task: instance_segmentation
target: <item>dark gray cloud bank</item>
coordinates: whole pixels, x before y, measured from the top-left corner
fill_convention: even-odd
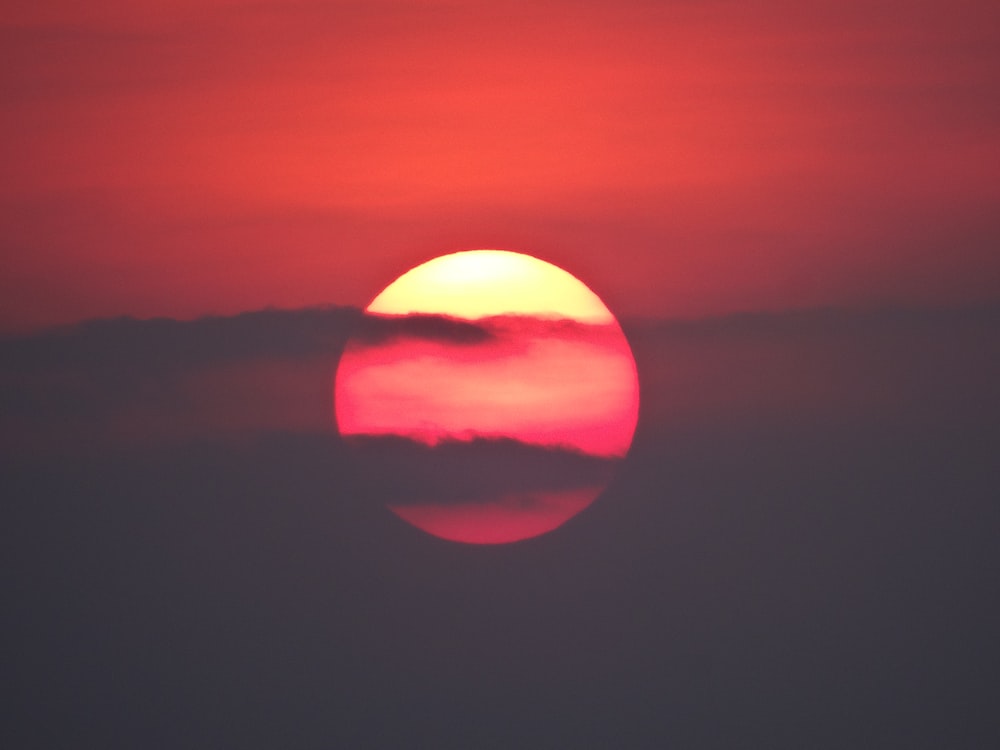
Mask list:
[[[611,478],[619,460],[587,455],[568,449],[538,447],[510,439],[477,439],[458,441],[443,441],[431,446],[402,437],[376,436],[357,436],[346,439],[342,450],[348,456],[355,483],[378,501],[396,504],[421,503],[443,504],[493,501],[505,495],[516,494],[526,497],[532,493],[604,486]]]
[[[402,441],[353,453],[332,428],[331,379],[343,342],[365,322],[355,310],[276,311],[189,322],[120,320],[0,342],[3,456],[0,472],[4,672],[9,689],[0,741],[6,747],[596,747],[981,748],[1000,744],[998,605],[1000,313],[993,308],[961,311],[809,312],[625,325],[638,360],[644,400],[636,442],[601,500],[551,535],[504,547],[470,547],[437,540],[405,525],[382,507],[383,495],[415,484],[375,473],[379,450],[395,451],[431,484],[450,466],[465,466],[453,489],[537,481],[509,467],[561,462],[557,481],[582,481],[587,461],[502,443],[496,462],[480,451],[488,440],[436,450]]]

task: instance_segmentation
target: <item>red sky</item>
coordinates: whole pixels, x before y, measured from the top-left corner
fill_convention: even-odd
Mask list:
[[[109,315],[190,317],[276,306],[365,303],[400,272],[438,253],[493,246],[533,253],[570,270],[594,289],[618,315],[684,316],[819,305],[964,304],[996,299],[1000,291],[1000,7],[994,2],[501,2],[244,2],[240,0],[71,2],[4,2],[0,75],[0,330],[18,330]]]

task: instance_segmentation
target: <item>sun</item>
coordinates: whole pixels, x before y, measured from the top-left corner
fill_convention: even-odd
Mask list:
[[[552,264],[526,254],[499,250],[471,250],[441,256],[416,267],[399,277],[372,301],[366,309],[371,313],[388,315],[439,314],[471,319],[502,315],[519,315],[543,318],[565,318],[592,324],[608,324],[614,322],[614,317],[598,296],[572,275]]]
[[[638,418],[639,390],[635,361],[620,325],[605,304],[582,281],[555,265],[525,254],[496,250],[472,250],[438,257],[406,272],[375,297],[365,312],[379,325],[380,335],[352,337],[341,358],[334,383],[335,419],[371,494],[399,517],[434,536],[466,543],[506,543],[540,535],[557,528],[590,504],[601,493],[630,446]],[[406,325],[426,322],[427,316],[447,318],[444,326]]]

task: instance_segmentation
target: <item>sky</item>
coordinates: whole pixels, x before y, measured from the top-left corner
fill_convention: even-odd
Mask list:
[[[1000,424],[999,9],[987,2],[440,2],[50,1],[4,3],[0,20],[0,601],[0,667],[6,684],[0,746],[136,748],[807,748],[962,749],[1000,746],[1000,605],[996,596]],[[335,375],[347,352],[447,352],[474,362],[515,328],[532,341],[554,324],[547,348],[586,344],[572,324],[523,318],[374,317],[363,310],[399,274],[441,253],[485,247],[528,252],[574,273],[618,316],[639,381],[637,428],[627,455],[594,455],[508,434],[423,442],[405,434],[342,436],[335,423]],[[451,526],[467,519],[442,511],[471,497],[523,500],[546,492],[558,529],[508,545],[460,544],[419,531],[404,518]],[[539,372],[559,371],[569,401],[584,399],[595,362],[564,357]]]
[[[569,269],[592,286],[617,315],[682,317],[821,306],[959,305],[993,300],[998,293],[998,46],[995,42],[1000,13],[992,2],[563,2],[241,2],[237,0],[72,3],[46,1],[4,3],[0,154],[6,173],[0,191],[0,330],[20,331],[122,314],[182,318],[324,304],[365,305],[391,278],[440,253],[484,247],[526,251]]]

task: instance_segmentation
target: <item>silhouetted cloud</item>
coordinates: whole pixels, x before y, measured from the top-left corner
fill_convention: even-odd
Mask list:
[[[57,445],[73,450],[78,446],[100,447],[109,442],[202,436],[217,433],[291,429],[316,430],[332,426],[331,388],[336,364],[348,340],[371,344],[401,336],[470,346],[489,340],[492,335],[477,324],[435,316],[375,317],[346,306],[289,311],[267,310],[226,317],[207,317],[191,321],[118,319],[99,320],[31,335],[0,339],[0,442],[15,452],[36,452]]]
[[[440,315],[418,314],[399,316],[363,315],[352,332],[353,339],[360,344],[372,345],[384,342],[392,338],[403,337],[445,342],[455,344],[480,344],[491,340],[494,334],[482,324]]]
[[[831,426],[848,422],[859,425],[888,420],[932,424],[942,422],[985,421],[1000,412],[1000,392],[994,386],[1000,376],[1000,306],[953,310],[913,309],[848,310],[832,309],[747,314],[697,320],[630,321],[626,325],[643,383],[643,414],[646,427],[673,425],[675,429],[714,429],[732,423],[773,425],[817,421]]]
[[[338,360],[348,339],[374,344],[401,335],[470,347],[548,330],[572,338],[579,324],[503,317],[472,323],[431,316],[393,318],[366,316],[352,307],[292,311],[270,310],[190,321],[121,319],[101,321],[0,341],[0,442],[9,456],[99,450],[134,441],[159,442],[252,432],[333,430],[332,383]],[[736,423],[865,422],[872,419],[982,421],[999,412],[1000,307],[965,310],[823,310],[752,314],[686,321],[628,320],[624,326],[636,356],[641,380],[642,431],[719,429]]]
[[[866,309],[854,309],[833,307],[774,311],[759,311],[686,319],[633,319],[626,325],[630,330],[653,331],[679,338],[684,337],[703,339],[713,336],[724,337],[771,337],[787,335],[817,336],[826,334],[849,335],[891,334],[908,337],[922,330],[938,331],[951,330],[991,330],[1000,325],[1000,305],[984,305],[960,308],[884,307]]]
[[[297,310],[265,310],[230,316],[205,317],[190,321],[163,319],[139,320],[127,317],[87,322],[30,335],[0,339],[0,367],[4,370],[33,370],[51,368],[83,368],[105,370],[118,367],[133,371],[167,371],[247,359],[295,359],[320,354],[337,354],[351,335],[365,342],[375,342],[399,336],[463,343],[477,343],[489,339],[490,333],[474,323],[433,315],[419,315],[392,317],[364,315],[357,307],[331,307]]]
[[[345,437],[346,448],[356,485],[367,494],[395,504],[422,503],[448,504],[495,500],[504,495],[601,486],[609,481],[619,460],[587,455],[573,450],[529,445],[510,438],[496,439],[443,440],[432,446],[400,436],[368,436]]]

